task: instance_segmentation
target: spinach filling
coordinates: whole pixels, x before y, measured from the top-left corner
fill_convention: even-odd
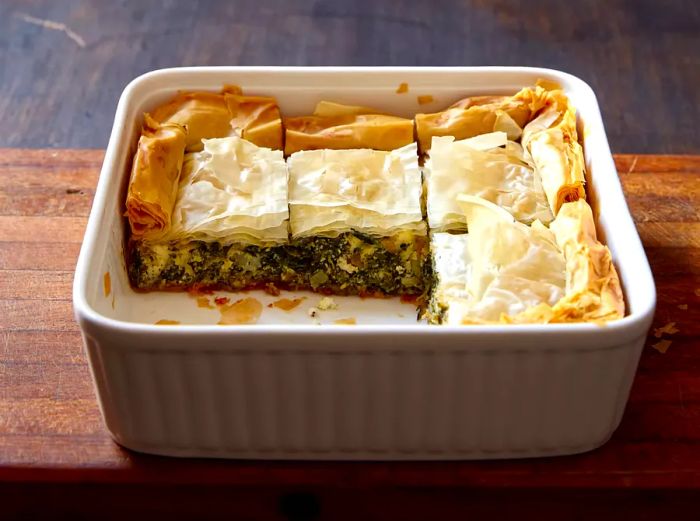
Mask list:
[[[225,245],[215,242],[194,241],[182,243],[155,244],[137,241],[130,245],[129,274],[133,285],[140,289],[185,289],[195,286],[208,286],[236,290],[272,285],[290,289],[304,289],[337,294],[420,294],[424,292],[427,255],[427,237],[410,232],[402,232],[389,237],[375,237],[355,231],[335,237],[309,237],[293,240],[288,244],[266,247],[239,244]]]

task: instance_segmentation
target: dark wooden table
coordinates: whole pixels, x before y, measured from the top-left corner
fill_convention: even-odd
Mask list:
[[[320,462],[242,462],[168,459],[131,453],[113,443],[102,425],[71,304],[73,271],[103,155],[100,150],[0,150],[0,519],[45,517],[119,519],[141,516],[174,519],[315,519],[314,512],[333,520],[382,519],[422,520],[442,517],[510,519],[671,519],[700,504],[700,162],[700,156],[617,156],[616,160],[626,195],[656,277],[659,300],[654,329],[674,322],[678,332],[649,337],[622,425],[607,445],[589,454],[549,459],[497,462],[349,463]],[[665,354],[658,351],[661,339],[672,341]]]
[[[576,74],[591,84],[599,98],[614,153],[700,153],[697,131],[700,112],[700,2],[693,0],[583,0],[572,2],[556,0],[350,0],[249,0],[229,1],[207,0],[2,0],[0,8],[0,146],[105,148],[119,93],[133,77],[156,68],[192,65],[521,65],[557,68]]]

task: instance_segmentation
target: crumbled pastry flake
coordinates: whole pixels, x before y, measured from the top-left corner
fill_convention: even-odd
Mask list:
[[[319,302],[316,307],[320,310],[333,310],[338,308],[338,307],[334,300],[330,297],[323,297]]]
[[[247,297],[230,304],[225,304],[219,307],[221,318],[217,325],[233,325],[254,324],[258,321],[263,309],[262,303],[258,300],[252,297]]]
[[[672,335],[680,331],[675,326],[677,322],[670,322],[659,328],[655,328],[653,333],[656,338],[661,338],[663,334],[667,334]]]
[[[403,94],[408,92],[409,90],[409,86],[407,83],[403,82],[397,87],[396,92],[398,94]]]
[[[665,354],[668,350],[671,345],[672,342],[669,340],[662,340],[650,346],[662,354]]]

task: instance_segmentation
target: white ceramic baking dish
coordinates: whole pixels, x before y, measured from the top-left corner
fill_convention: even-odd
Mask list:
[[[107,428],[118,443],[139,451],[168,455],[249,458],[383,459],[457,459],[544,456],[588,451],[606,442],[620,422],[655,305],[655,289],[649,266],[621,190],[594,93],[578,78],[554,70],[526,68],[334,68],[219,67],[159,70],[139,77],[126,87],[120,100],[76,272],[74,304]],[[403,116],[439,109],[468,94],[511,93],[541,78],[559,82],[577,108],[586,154],[589,196],[597,216],[599,231],[611,249],[623,283],[628,311],[625,319],[603,326],[588,324],[447,327],[416,323],[414,308],[395,300],[338,298],[339,310],[320,312],[319,326],[306,312],[320,297],[312,294],[292,313],[266,307],[258,326],[217,326],[218,311],[201,308],[186,294],[161,293],[137,294],[128,285],[123,255],[123,195],[143,113],[181,89],[219,90],[224,83],[240,84],[246,92],[276,96],[285,115],[309,113],[318,100],[325,99],[377,107]],[[339,316],[356,318],[357,326],[332,325]],[[435,102],[420,107],[417,95],[432,95]],[[158,319],[178,320],[183,325],[153,326]],[[105,296],[104,273],[111,276],[111,292]],[[396,94],[397,85],[409,84],[408,94]],[[267,303],[273,297],[256,295]]]

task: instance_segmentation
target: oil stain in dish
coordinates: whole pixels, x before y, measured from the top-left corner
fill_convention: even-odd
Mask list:
[[[418,302],[419,295],[401,295],[400,298],[400,302],[403,304],[407,304],[416,305]]]
[[[215,306],[211,305],[209,298],[205,296],[201,296],[196,298],[197,305],[199,308],[214,309],[215,309]]]
[[[350,318],[344,318],[338,319],[334,321],[334,324],[341,325],[355,325],[357,324],[357,320],[353,317],[348,317]]]
[[[220,305],[219,310],[221,315],[221,319],[217,325],[233,325],[254,324],[258,321],[263,309],[262,303],[258,300],[252,297],[247,297],[230,304]]]
[[[109,271],[108,271],[104,273],[103,280],[103,286],[104,296],[107,297],[111,294],[111,276]]]
[[[175,320],[161,319],[156,322],[155,321],[155,325],[178,325],[182,322]]]
[[[281,309],[288,312],[291,311],[300,305],[307,297],[301,297],[292,299],[281,298],[267,305],[271,308],[273,307],[276,308]]]

